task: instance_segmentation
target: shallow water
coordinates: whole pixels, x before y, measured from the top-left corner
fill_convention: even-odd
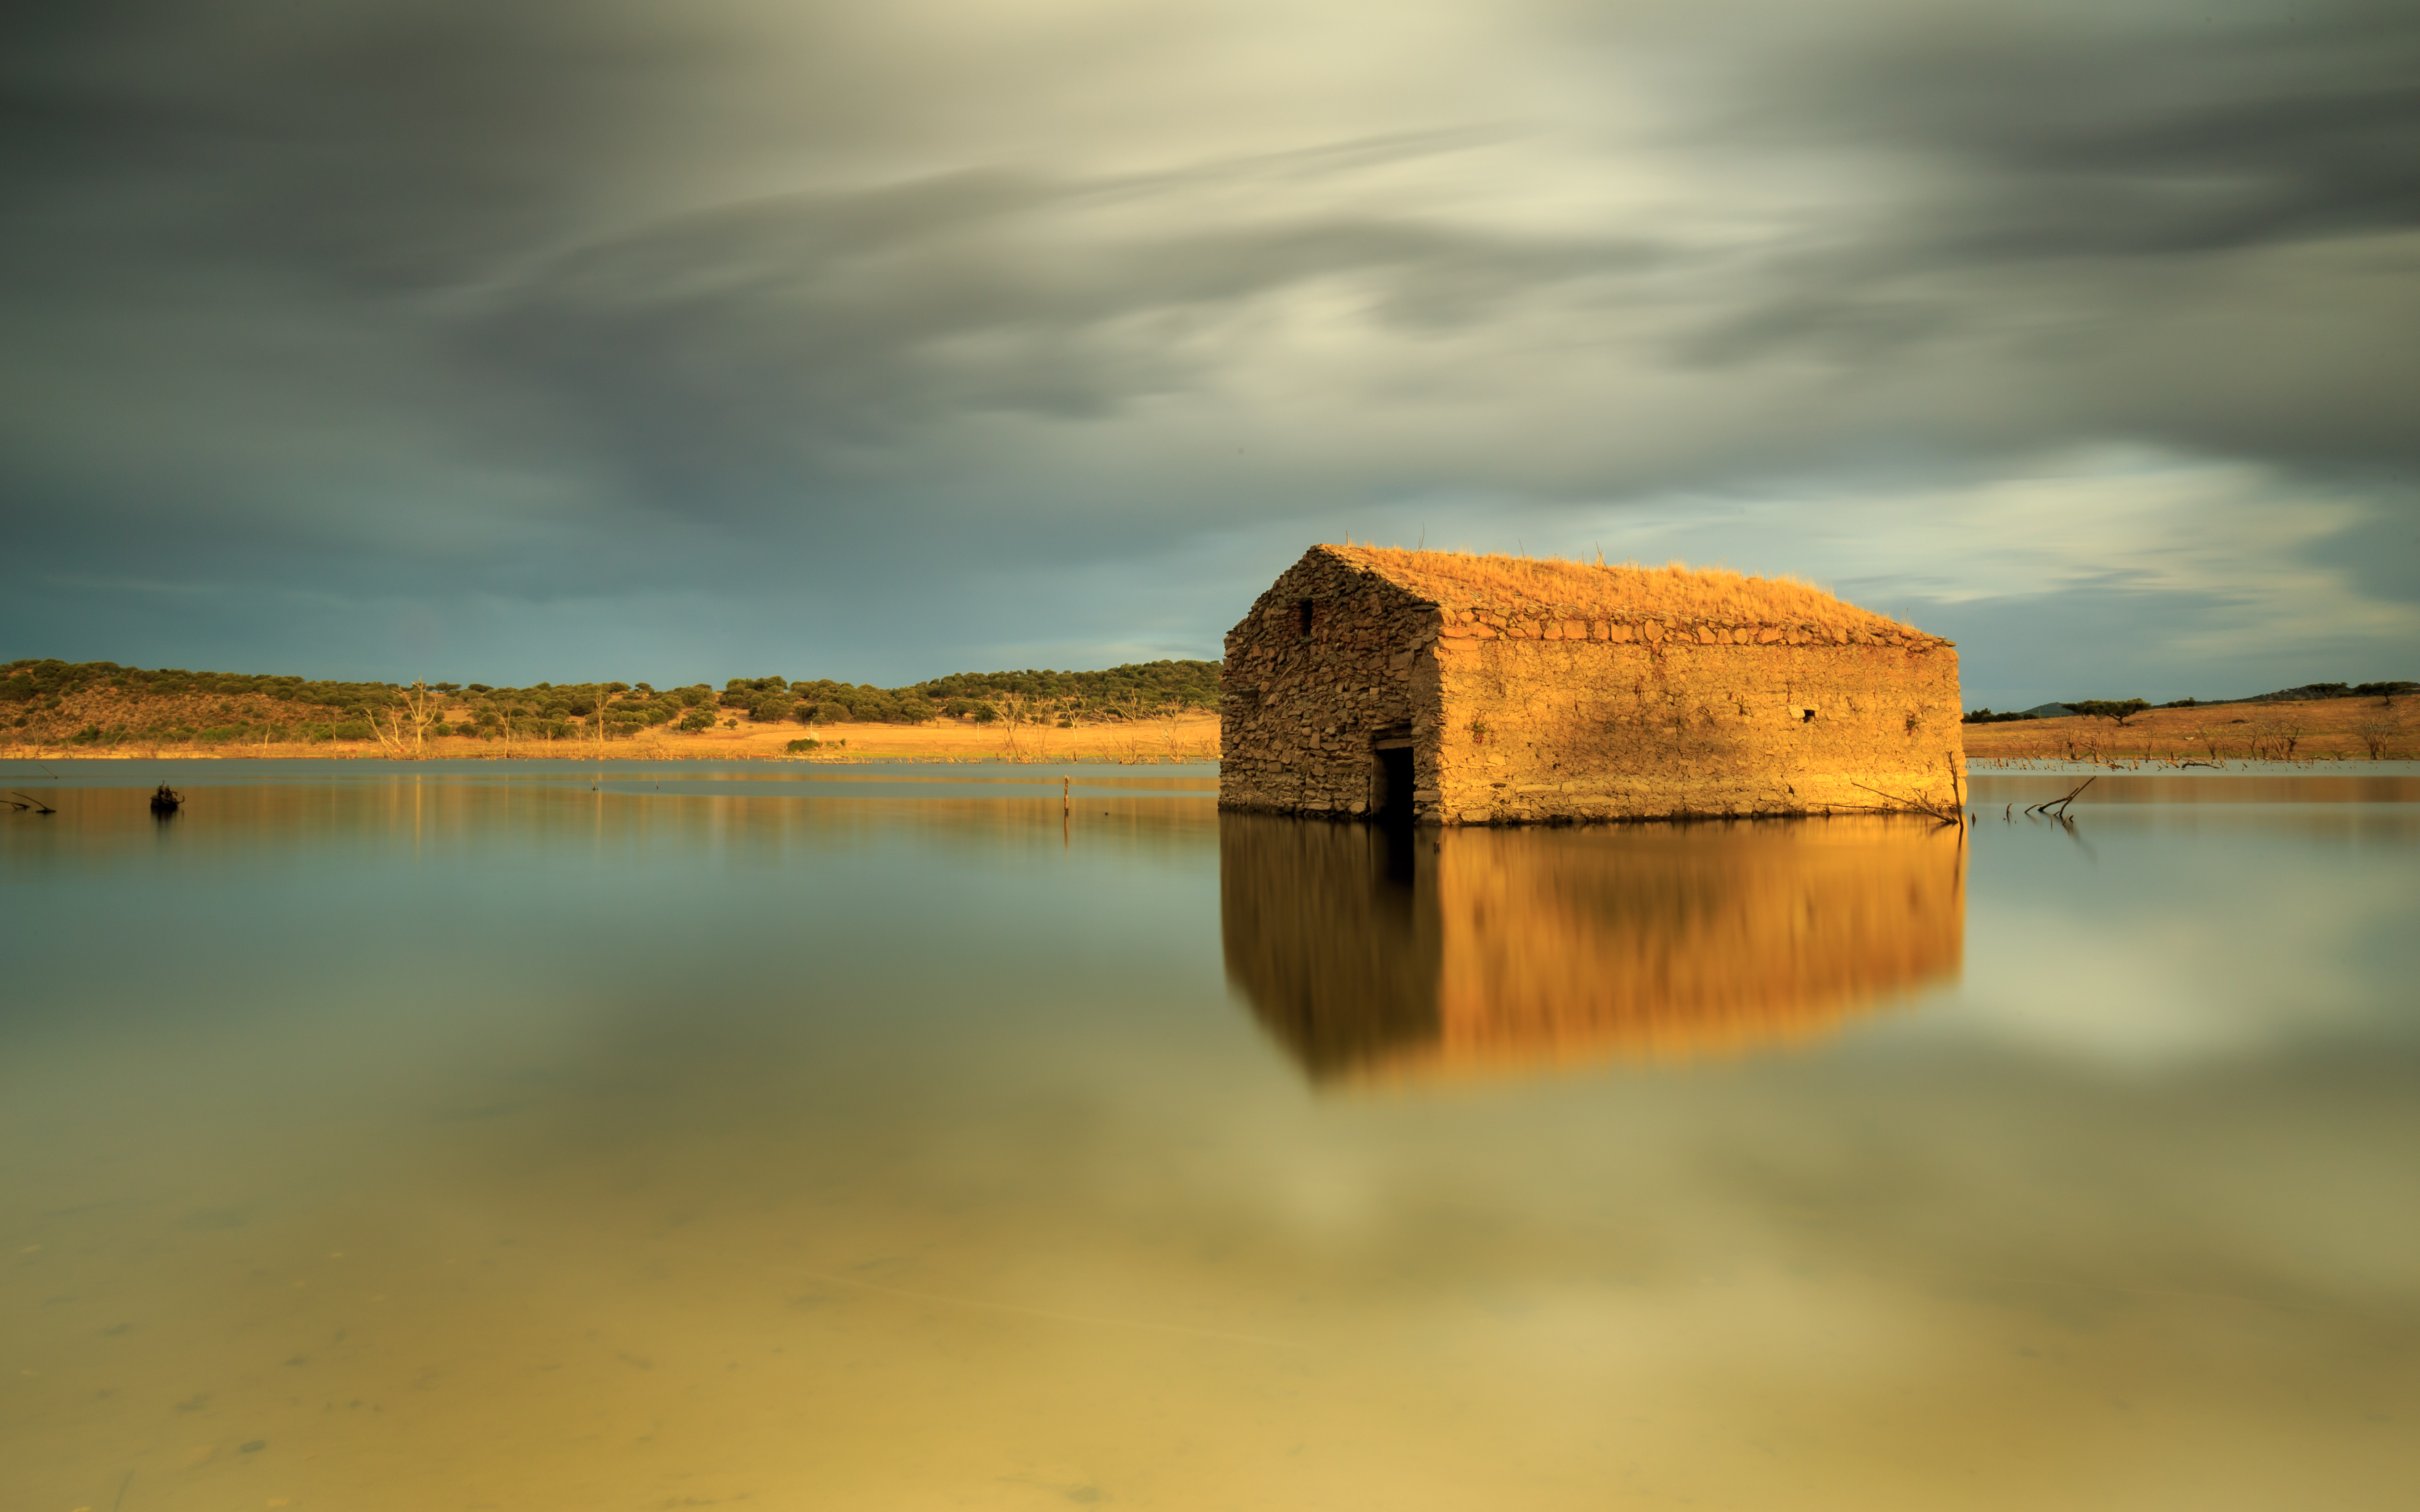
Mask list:
[[[1207,768],[643,767],[95,763],[10,779],[60,811],[0,814],[0,894],[11,942],[0,1024],[0,1500],[12,1508],[867,1507],[2401,1507],[2420,1473],[2419,781],[2127,777],[2096,783],[2066,826],[1998,816],[2073,779],[1981,778],[1972,834],[1854,821],[1419,836],[1218,816]],[[191,801],[161,825],[141,797],[166,774]]]

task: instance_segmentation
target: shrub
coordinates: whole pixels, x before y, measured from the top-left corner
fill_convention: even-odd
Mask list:
[[[2106,717],[2122,727],[2134,716],[2152,707],[2148,702],[2138,697],[2120,701],[2081,700],[2071,701],[2069,704],[2077,714],[2092,717]]]
[[[679,721],[679,729],[685,732],[699,732],[713,728],[717,717],[709,710],[703,707],[692,707]]]
[[[720,702],[726,708],[750,710],[753,718],[753,709],[763,695],[783,693],[789,686],[785,679],[776,676],[752,679],[735,678],[727,682]]]
[[[790,740],[785,748],[790,752],[796,753],[819,748],[822,742],[813,736]]]

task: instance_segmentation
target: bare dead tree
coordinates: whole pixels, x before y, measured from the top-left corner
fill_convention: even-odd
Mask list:
[[[407,759],[399,722],[395,717],[395,711],[388,710],[386,722],[381,722],[381,712],[376,705],[365,704],[364,713],[370,729],[385,752],[395,759]]]
[[[1142,732],[1149,714],[1140,693],[1133,693],[1114,705],[1122,726],[1119,737],[1127,764],[1140,763]]]
[[[408,689],[398,689],[395,701],[382,711],[376,705],[365,706],[370,727],[384,748],[397,760],[424,759],[427,732],[442,712],[435,698],[424,681],[417,681]]]
[[[1014,754],[1021,754],[1018,733],[1019,728],[1032,724],[1034,715],[1032,702],[1029,696],[1019,692],[1004,692],[995,696],[992,702],[999,714],[1010,752]]]

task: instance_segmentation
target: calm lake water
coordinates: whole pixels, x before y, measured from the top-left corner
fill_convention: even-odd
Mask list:
[[[452,1508],[2404,1508],[2420,1470],[2420,778],[2104,778],[2062,825],[1999,817],[2070,779],[1982,778],[1972,834],[1882,821],[1387,835],[1216,813],[1209,768],[1119,767],[1043,768],[583,766],[84,763],[10,779],[60,811],[0,814],[7,988],[0,1016],[0,1504],[26,1509]],[[142,794],[164,774],[188,790],[187,812],[155,824]]]

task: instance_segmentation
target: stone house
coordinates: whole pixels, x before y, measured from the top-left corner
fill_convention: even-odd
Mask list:
[[[1227,636],[1222,679],[1222,809],[1454,825],[1852,812],[1962,799],[1965,776],[1954,645],[1792,580],[1750,579],[1721,571],[1620,566],[1347,546],[1317,546],[1285,572]]]

